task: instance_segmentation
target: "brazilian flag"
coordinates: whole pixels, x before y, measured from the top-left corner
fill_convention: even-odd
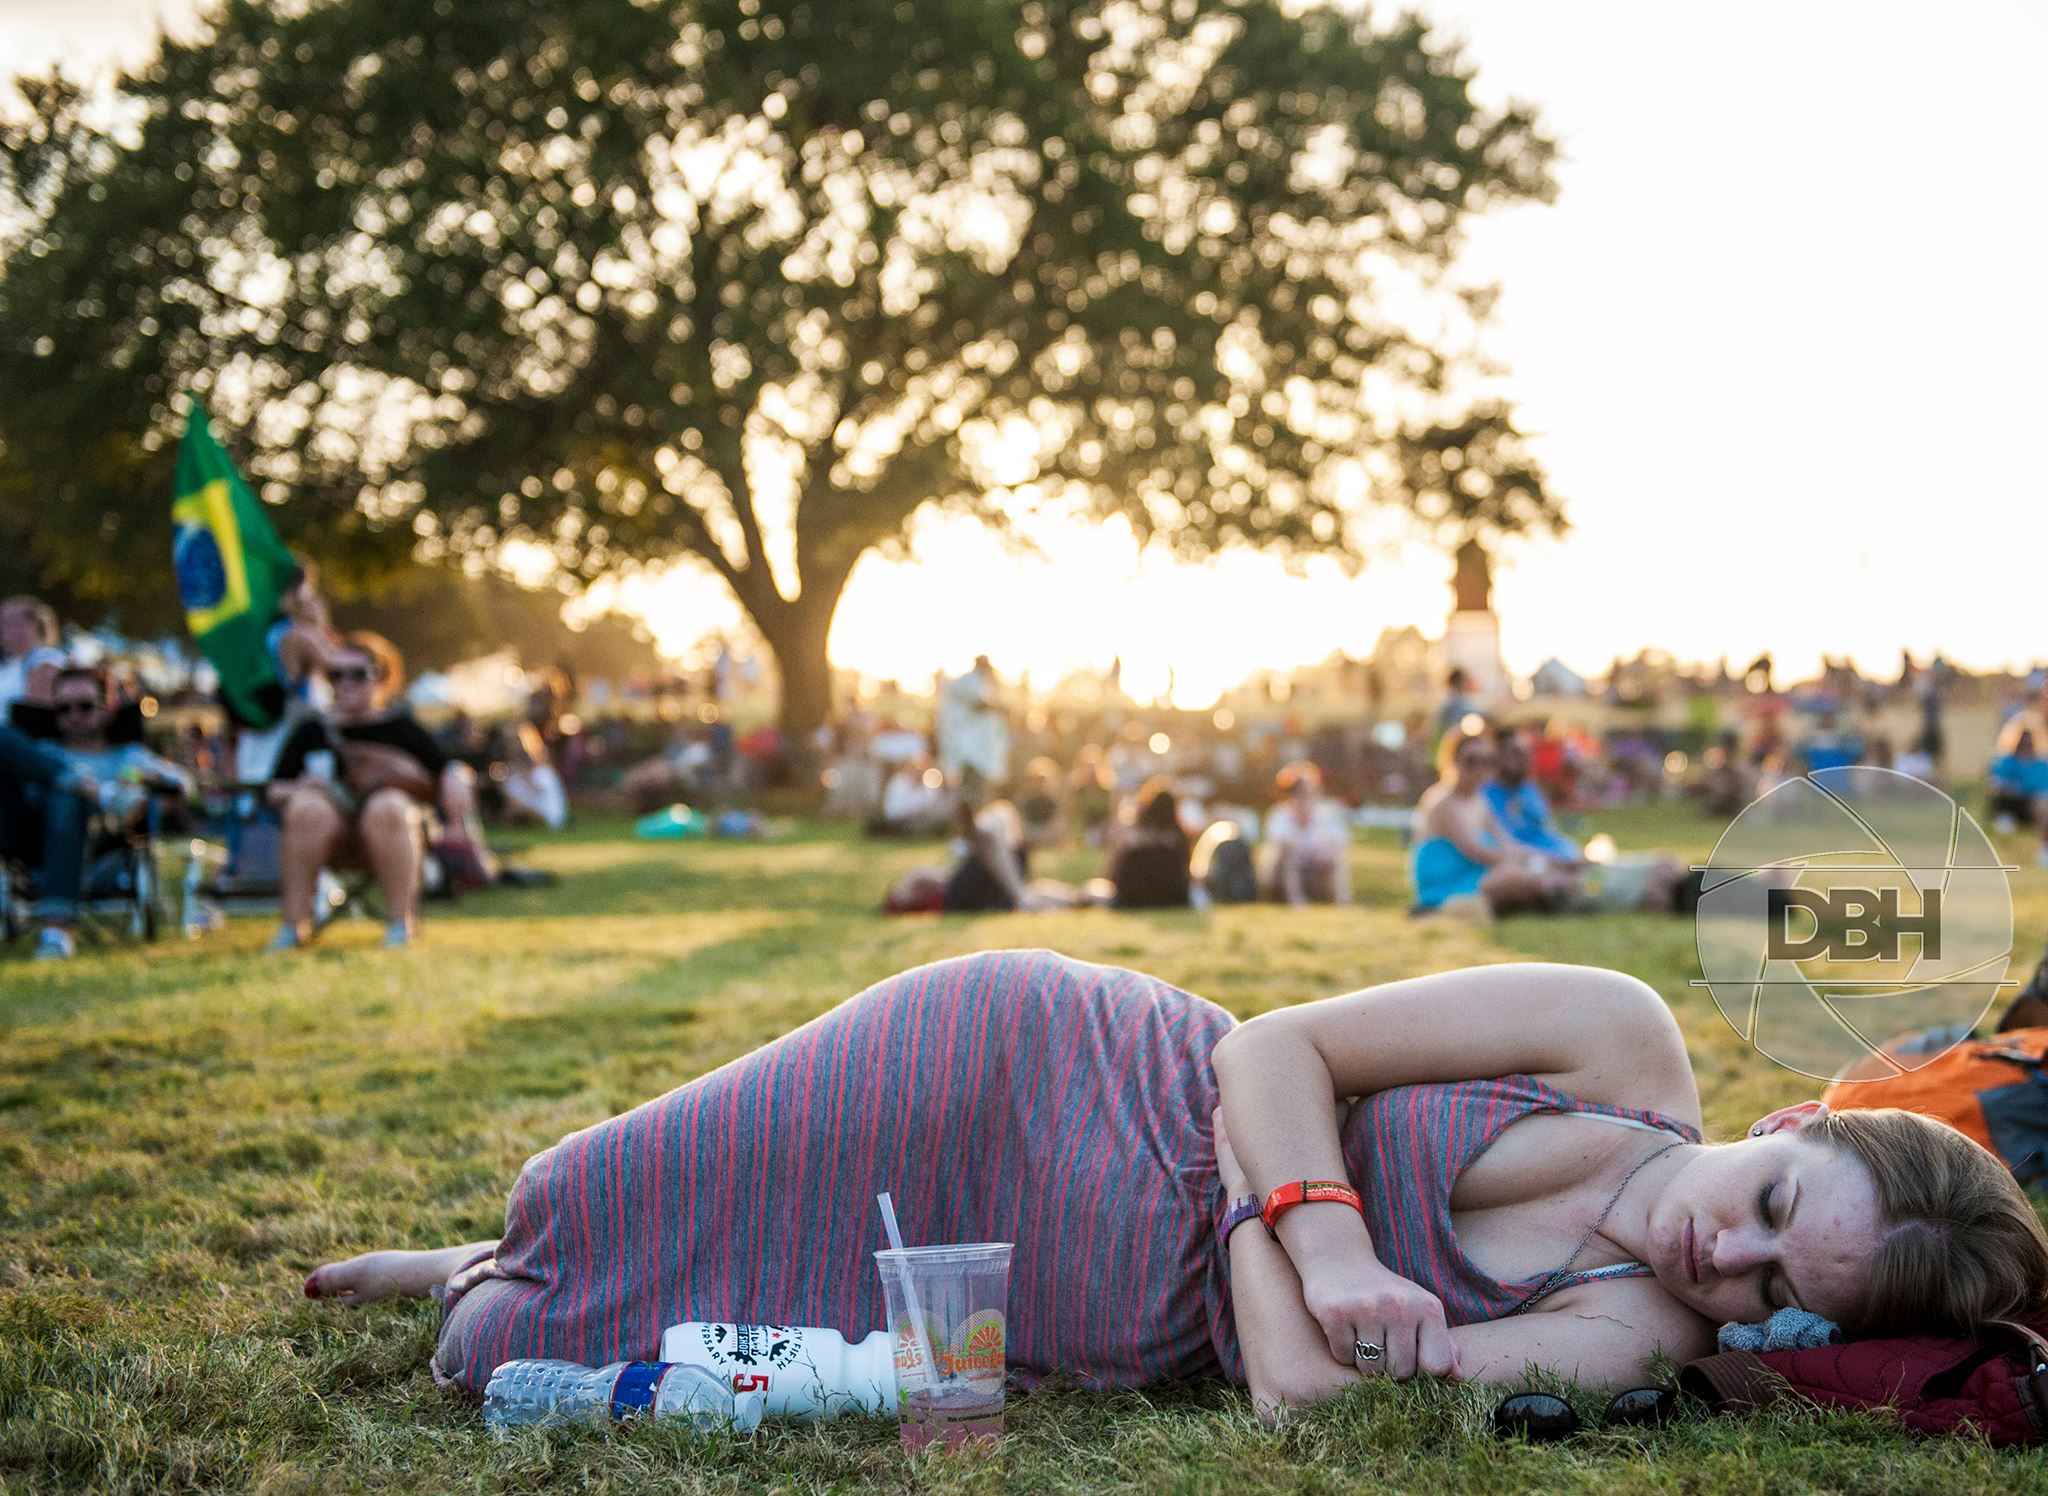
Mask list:
[[[224,704],[236,721],[258,730],[275,724],[284,709],[285,692],[265,637],[278,614],[278,598],[296,564],[256,498],[211,433],[206,409],[193,397],[177,459],[173,554],[176,577],[191,633],[219,676]]]

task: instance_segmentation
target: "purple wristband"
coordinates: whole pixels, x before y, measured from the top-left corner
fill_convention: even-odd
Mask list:
[[[1257,1195],[1246,1194],[1233,1201],[1220,1220],[1216,1234],[1219,1249],[1227,1252],[1230,1235],[1239,1226],[1251,1220],[1260,1219],[1263,1203]]]

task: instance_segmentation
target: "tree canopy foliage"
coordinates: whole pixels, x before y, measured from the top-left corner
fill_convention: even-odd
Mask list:
[[[792,727],[826,709],[825,633],[853,565],[931,504],[991,517],[1069,504],[1192,557],[1233,545],[1362,556],[1367,516],[1392,506],[1458,534],[1561,526],[1559,508],[1478,348],[1489,294],[1455,278],[1462,226],[1473,212],[1551,195],[1551,148],[1530,111],[1476,103],[1469,64],[1416,18],[1241,0],[229,0],[201,40],[171,44],[107,98],[53,77],[21,84],[27,106],[0,129],[0,501],[33,509],[42,564],[81,587],[163,566],[171,447],[187,386],[208,396],[222,432],[293,538],[343,570],[537,544],[576,579],[687,554],[722,576],[778,655]]]

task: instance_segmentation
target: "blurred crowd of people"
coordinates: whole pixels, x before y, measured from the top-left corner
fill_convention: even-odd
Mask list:
[[[1176,907],[1213,901],[1349,902],[1352,829],[1378,826],[1406,836],[1413,910],[1482,914],[1686,906],[1690,883],[1670,860],[1578,845],[1560,825],[1586,812],[1637,800],[1688,797],[1723,818],[1798,775],[1870,765],[1938,781],[1947,770],[1947,666],[1908,664],[1885,694],[1836,665],[1798,694],[1771,689],[1767,658],[1727,690],[1695,689],[1685,729],[1624,720],[1598,732],[1580,722],[1490,715],[1461,671],[1448,674],[1434,710],[1306,723],[1286,711],[1013,708],[988,659],[938,686],[930,705],[850,706],[803,744],[764,724],[741,728],[728,708],[743,666],[723,647],[701,682],[581,683],[563,666],[528,672],[524,707],[482,721],[458,709],[419,718],[407,704],[405,662],[379,635],[337,630],[309,566],[292,578],[264,640],[284,698],[274,723],[237,727],[216,711],[164,711],[118,663],[65,647],[56,614],[32,597],[0,601],[0,859],[35,873],[39,955],[72,952],[81,843],[136,820],[150,797],[182,803],[186,826],[224,795],[255,803],[278,823],[279,951],[312,939],[321,882],[341,869],[366,874],[382,891],[389,945],[412,940],[430,881],[466,889],[517,879],[486,846],[485,824],[560,828],[590,795],[642,812],[677,804],[721,811],[787,789],[794,807],[821,789],[826,815],[859,822],[871,837],[945,839],[947,860],[901,878],[887,900],[897,910]],[[2008,684],[1984,791],[1999,831],[2032,828],[2048,867],[2048,675]],[[1045,857],[1062,848],[1101,856],[1100,875],[1067,884],[1042,876]],[[1881,705],[1897,723],[1905,701],[1916,727],[1897,741],[1876,726]]]
[[[1800,774],[1868,767],[1939,779],[1945,754],[1941,665],[1902,677],[1919,721],[1903,750],[1873,725],[1878,703],[1845,690],[1832,677],[1798,696],[1753,687],[1740,697],[1740,726],[1721,727],[1698,716],[1680,733],[1636,725],[1604,732],[1543,719],[1491,720],[1460,671],[1447,676],[1439,710],[1401,722],[1326,723],[1308,730],[1286,715],[1239,723],[1232,712],[1131,715],[1007,711],[988,660],[940,689],[930,734],[855,707],[818,735],[828,813],[863,822],[870,836],[948,837],[949,864],[912,873],[890,893],[891,909],[1043,908],[1092,901],[1134,906],[1119,859],[1134,832],[1155,858],[1155,832],[1171,820],[1187,843],[1191,879],[1143,880],[1167,906],[1225,896],[1344,901],[1351,895],[1343,848],[1354,825],[1394,828],[1407,834],[1414,910],[1482,914],[1633,908],[1685,910],[1697,896],[1697,882],[1667,856],[1618,854],[1597,838],[1591,854],[1560,830],[1559,818],[1637,801],[1688,798],[1724,818]],[[2035,680],[2028,708],[2013,704],[1986,782],[2002,830],[2021,820],[2048,830],[2048,688]],[[1032,858],[1061,845],[1100,849],[1103,875],[1073,888],[1032,877]],[[1251,850],[1251,878],[1217,882],[1202,847],[1227,837]]]
[[[174,724],[128,670],[66,652],[54,611],[32,597],[0,601],[0,876],[33,878],[37,957],[62,960],[74,954],[88,852],[96,845],[134,835],[148,814],[161,824],[234,842],[251,815],[269,815],[277,828],[274,881],[281,919],[271,949],[294,950],[313,938],[320,883],[340,871],[367,873],[382,895],[386,946],[406,946],[417,934],[430,861],[447,887],[470,887],[531,878],[503,867],[485,843],[478,785],[488,781],[507,818],[559,826],[567,817],[567,796],[552,765],[541,712],[509,729],[501,750],[481,754],[483,773],[422,724],[406,704],[404,662],[395,647],[376,634],[335,630],[310,566],[287,584],[263,643],[281,690],[275,720],[256,727],[202,711]]]

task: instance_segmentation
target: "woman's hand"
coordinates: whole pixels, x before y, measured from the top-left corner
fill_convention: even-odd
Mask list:
[[[1442,1304],[1433,1294],[1377,1263],[1339,1260],[1300,1268],[1304,1305],[1324,1332],[1333,1358],[1366,1374],[1386,1374],[1401,1382],[1420,1374],[1455,1378],[1462,1374]],[[1379,1360],[1361,1360],[1355,1351],[1360,1342],[1383,1348]]]

